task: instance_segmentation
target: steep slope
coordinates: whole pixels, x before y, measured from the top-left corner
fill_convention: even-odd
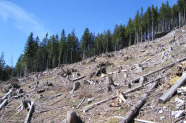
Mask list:
[[[17,107],[19,106],[22,100],[29,100],[35,102],[35,110],[32,116],[31,122],[36,123],[41,122],[45,123],[50,122],[62,122],[66,117],[67,111],[72,110],[76,111],[83,121],[88,122],[118,122],[122,116],[123,117],[148,89],[148,86],[145,86],[141,89],[126,94],[127,100],[128,103],[122,103],[117,107],[112,107],[108,106],[116,99],[107,101],[99,105],[96,105],[86,112],[82,112],[85,107],[100,101],[111,98],[115,96],[115,90],[119,90],[123,92],[136,87],[143,83],[147,83],[156,79],[159,77],[161,78],[157,87],[150,95],[136,117],[139,119],[143,119],[156,122],[172,122],[176,120],[175,118],[169,116],[171,110],[176,110],[175,103],[171,103],[177,95],[172,98],[165,104],[159,104],[157,99],[172,85],[169,82],[176,69],[176,63],[173,67],[169,67],[146,77],[144,80],[136,81],[136,79],[148,73],[163,67],[180,59],[186,57],[186,25],[181,29],[177,29],[172,31],[165,36],[149,42],[142,43],[125,48],[119,51],[103,54],[82,61],[74,64],[64,65],[58,68],[38,73],[33,73],[25,78],[19,79],[18,83],[23,92],[20,97],[16,97],[16,95],[20,95],[16,91],[10,96],[8,104],[0,110],[0,118],[2,122],[24,122],[28,111],[24,109],[18,113]],[[0,96],[4,95],[3,91],[10,86],[10,83],[1,83]],[[110,86],[112,82],[108,78],[109,75],[113,80],[115,86]],[[167,109],[162,114],[158,113],[163,107]],[[85,101],[77,108],[78,104],[83,100]],[[76,87],[72,87],[76,84]]]

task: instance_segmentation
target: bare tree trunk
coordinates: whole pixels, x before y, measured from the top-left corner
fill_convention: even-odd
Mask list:
[[[24,77],[26,77],[27,73],[27,61],[25,65]]]
[[[150,21],[149,23],[150,19],[148,22],[148,38],[150,41]]]
[[[137,31],[137,45],[139,43],[139,39],[138,28]]]
[[[72,49],[71,52],[71,63],[73,63],[72,54]]]
[[[186,24],[186,13],[185,15],[186,10],[184,8],[184,16],[185,26]]]
[[[141,25],[141,44],[143,41],[142,37],[143,39],[142,32],[143,34],[142,30],[143,32],[142,27]]]
[[[108,37],[107,39],[107,43],[106,50],[106,54],[108,51]]]
[[[181,12],[179,10],[179,28],[181,28]]]
[[[59,54],[59,58],[58,67],[59,67],[61,63],[60,62],[61,56],[60,58],[61,54]]]
[[[152,19],[152,42],[154,39],[154,19]]]
[[[129,46],[131,46],[131,33],[129,36]]]
[[[162,32],[164,32],[164,27],[163,18],[162,21]]]

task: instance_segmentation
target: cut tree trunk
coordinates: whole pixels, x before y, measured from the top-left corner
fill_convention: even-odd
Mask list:
[[[5,99],[0,105],[0,111],[4,105],[5,106],[8,102],[8,99]]]
[[[11,94],[13,90],[11,90],[13,89],[9,90],[9,92],[4,95],[0,100],[0,103],[4,100]]]
[[[150,94],[151,91],[157,86],[158,82],[157,80],[154,84],[153,83],[151,87],[148,91],[147,93],[146,91],[146,93],[142,95],[141,100],[137,101],[138,102],[134,105],[133,106],[129,112],[127,112],[126,116],[121,119],[120,122],[121,123],[128,123],[136,113],[142,106],[145,102],[147,98]]]
[[[29,123],[31,119],[32,114],[34,110],[34,102],[31,102],[30,108],[26,118],[24,122],[25,123]]]
[[[82,123],[84,122],[80,119],[79,115],[78,117],[75,111],[67,111],[66,123]]]
[[[186,80],[186,72],[183,72],[183,73],[180,79],[178,79],[176,83],[168,90],[159,98],[159,103],[164,103],[173,96],[173,95],[176,91],[178,87],[179,88]]]

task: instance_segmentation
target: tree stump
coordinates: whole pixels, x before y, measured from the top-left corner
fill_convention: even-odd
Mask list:
[[[80,82],[75,82],[73,85],[73,89],[71,90],[71,94],[72,93],[80,88],[81,85]]]
[[[77,116],[75,111],[67,111],[66,123],[83,123],[83,121],[79,118],[81,117]]]

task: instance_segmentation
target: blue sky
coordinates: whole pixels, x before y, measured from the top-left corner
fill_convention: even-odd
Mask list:
[[[25,44],[30,33],[33,32],[35,38],[38,34],[40,42],[48,31],[49,35],[56,34],[60,35],[62,30],[65,29],[66,35],[75,29],[76,36],[80,39],[86,27],[88,27],[90,31],[96,34],[105,30],[109,29],[113,32],[115,24],[127,24],[129,17],[134,17],[136,13],[137,9],[143,8],[146,12],[147,7],[152,5],[160,7],[163,1],[165,4],[167,0],[0,0],[0,54],[4,52],[6,64],[11,65],[15,65],[19,56],[23,52]],[[178,0],[169,0],[171,6]]]

